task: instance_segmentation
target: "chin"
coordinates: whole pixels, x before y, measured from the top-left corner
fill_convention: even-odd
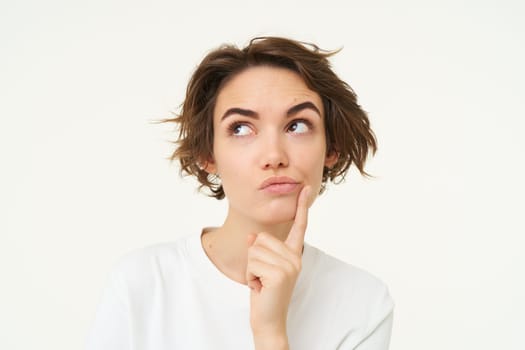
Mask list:
[[[294,217],[286,217],[279,218],[273,217],[269,217],[267,218],[263,218],[260,220],[259,220],[261,225],[266,226],[275,226],[284,224],[292,222],[294,219]]]
[[[265,225],[277,225],[289,222],[294,220],[296,212],[296,206],[289,206],[284,208],[281,206],[273,208],[269,208],[262,213],[261,212],[260,221]]]

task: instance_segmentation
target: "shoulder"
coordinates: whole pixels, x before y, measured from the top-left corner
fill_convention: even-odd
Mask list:
[[[140,285],[149,284],[153,284],[167,275],[180,272],[184,268],[184,264],[188,256],[188,251],[187,246],[188,236],[183,236],[172,242],[159,243],[134,250],[127,253],[120,257],[110,272],[110,278],[114,280],[118,280],[129,288]]]
[[[365,294],[385,292],[388,288],[384,281],[372,273],[360,267],[346,262],[322,252],[320,253],[321,259],[321,265],[322,267],[329,277],[337,277],[341,278],[341,287],[350,289],[355,292],[362,291],[367,293]]]
[[[320,278],[333,283],[346,292],[356,293],[369,295],[370,293],[375,294],[383,294],[389,290],[385,282],[375,275],[358,266],[348,263],[340,259],[326,253],[322,250],[316,247],[310,246],[316,256],[316,264],[315,268],[316,278]]]
[[[330,298],[337,307],[333,310],[339,313],[341,318],[351,317],[352,321],[358,321],[361,325],[366,324],[368,329],[374,327],[392,314],[395,305],[387,284],[377,276],[357,266],[350,264],[328,254],[318,248],[312,247],[315,252],[317,257],[315,267],[313,270],[315,284],[320,293]]]

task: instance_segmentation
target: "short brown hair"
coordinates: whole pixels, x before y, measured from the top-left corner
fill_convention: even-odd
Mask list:
[[[367,114],[357,102],[356,95],[350,86],[339,78],[332,70],[328,58],[339,51],[325,51],[313,44],[304,43],[289,39],[276,37],[259,37],[251,40],[248,46],[242,49],[232,45],[224,45],[208,53],[196,69],[189,82],[180,114],[171,119],[164,119],[163,122],[175,122],[179,128],[177,147],[169,159],[179,159],[181,167],[181,174],[196,176],[200,184],[199,188],[206,187],[210,189],[212,198],[223,199],[225,195],[221,184],[217,182],[216,176],[205,171],[203,167],[207,160],[213,159],[213,113],[217,97],[222,86],[234,76],[250,67],[263,65],[289,69],[299,74],[310,89],[318,93],[322,100],[325,113],[325,122],[327,153],[337,152],[339,158],[333,167],[324,169],[322,192],[328,179],[336,184],[343,180],[351,164],[355,164],[362,175],[367,176],[364,167],[369,151],[377,152],[377,141],[371,128]]]

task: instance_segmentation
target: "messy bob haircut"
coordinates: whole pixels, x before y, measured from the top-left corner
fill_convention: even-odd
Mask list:
[[[338,156],[336,164],[330,168],[325,167],[323,171],[321,194],[329,180],[337,184],[343,180],[350,166],[354,164],[363,176],[370,176],[363,170],[369,152],[375,153],[377,149],[377,142],[366,113],[357,102],[356,95],[350,86],[339,78],[332,70],[328,58],[339,51],[324,51],[315,45],[277,37],[258,37],[251,40],[246,48],[240,49],[232,45],[223,45],[207,54],[194,72],[187,87],[186,96],[181,108],[181,112],[172,119],[165,119],[161,122],[173,122],[177,124],[179,132],[177,146],[170,159],[180,161],[182,175],[195,175],[200,183],[199,189],[206,187],[212,192],[208,195],[220,200],[226,196],[217,176],[205,171],[206,162],[213,159],[213,111],[221,88],[236,75],[251,67],[260,66],[268,66],[288,69],[300,75],[310,90],[317,92],[322,100],[325,114],[324,119],[326,133],[327,155],[336,152]]]

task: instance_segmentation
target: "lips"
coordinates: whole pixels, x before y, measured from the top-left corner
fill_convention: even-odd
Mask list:
[[[299,187],[300,183],[294,179],[289,177],[284,177],[272,177],[268,178],[261,183],[259,189],[265,192],[275,194],[284,194],[293,192]]]

